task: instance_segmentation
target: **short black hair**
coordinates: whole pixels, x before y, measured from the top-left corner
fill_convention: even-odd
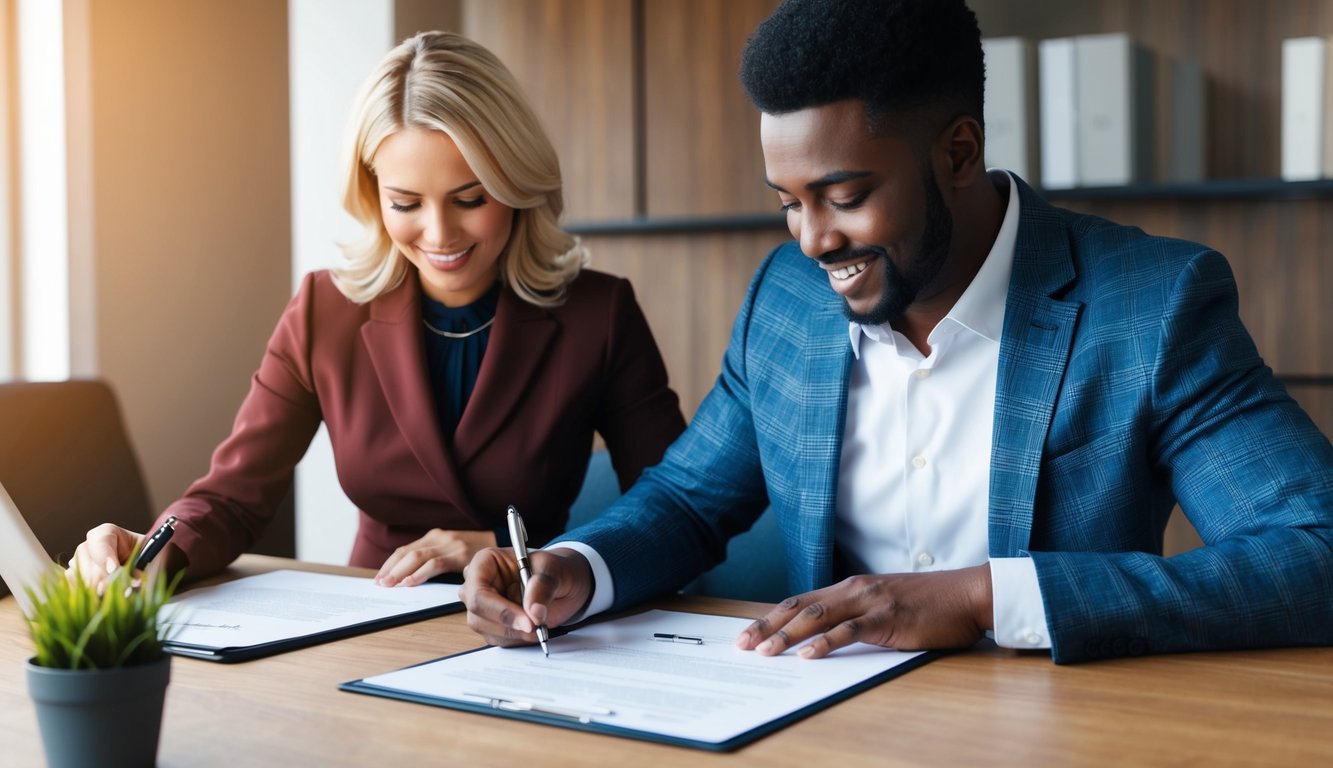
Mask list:
[[[750,101],[764,113],[781,114],[854,98],[863,101],[873,131],[884,130],[893,118],[922,108],[941,110],[947,120],[966,114],[983,124],[984,67],[979,22],[963,0],[786,0],[750,37],[742,54],[739,77]]]

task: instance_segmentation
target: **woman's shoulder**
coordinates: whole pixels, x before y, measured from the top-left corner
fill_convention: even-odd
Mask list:
[[[343,296],[337,285],[333,270],[329,269],[316,269],[305,274],[301,279],[297,288],[298,295],[305,294],[313,298],[317,297],[321,299],[332,295]]]
[[[317,324],[323,329],[330,330],[345,323],[350,327],[356,327],[368,317],[371,303],[359,304],[346,297],[339,288],[331,269],[312,270],[302,277],[284,314],[284,322],[303,326]]]
[[[354,313],[362,313],[371,305],[391,294],[396,293],[397,289],[387,292],[382,296],[365,303],[358,303],[347,297],[338,285],[335,271],[331,269],[317,269],[306,273],[298,283],[294,300],[300,302],[306,302],[323,311],[339,313],[347,312]]]
[[[581,318],[594,318],[600,322],[605,322],[609,316],[613,317],[638,306],[631,283],[625,278],[585,268],[578,275],[566,288],[563,303],[551,308],[553,313],[566,319]]]
[[[627,290],[632,291],[629,281],[625,278],[586,268],[581,270],[567,288],[567,295],[610,296]]]

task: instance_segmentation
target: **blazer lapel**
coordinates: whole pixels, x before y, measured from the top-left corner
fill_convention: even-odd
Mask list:
[[[804,383],[801,406],[802,419],[795,459],[799,464],[801,503],[793,512],[796,519],[783,526],[785,530],[796,531],[797,539],[787,545],[799,547],[805,556],[793,562],[806,563],[807,572],[798,575],[800,585],[807,590],[828,585],[832,580],[835,518],[841,448],[846,416],[848,374],[852,357],[848,334],[848,323],[842,310],[841,300],[828,286],[821,271],[819,277],[825,280],[822,301],[816,304],[809,318],[810,330],[805,349]]]
[[[1060,214],[1020,181],[1016,184],[1021,197],[1021,217],[1005,314],[998,369],[990,480],[989,549],[992,557],[1014,557],[1027,550],[1030,541],[1037,483],[1043,448],[1065,372],[1082,304],[1053,298],[1075,278],[1066,225]]]
[[[522,300],[506,286],[501,292],[496,317],[475,386],[460,421],[453,440],[454,455],[460,467],[467,465],[504,427],[522,399],[540,394],[529,386],[542,366],[560,328],[550,312]]]
[[[361,334],[391,413],[404,439],[426,472],[455,507],[472,515],[471,505],[460,481],[448,448],[439,431],[434,397],[430,390],[423,349],[419,282],[415,270],[410,270],[402,285],[371,303],[369,320],[361,327]]]

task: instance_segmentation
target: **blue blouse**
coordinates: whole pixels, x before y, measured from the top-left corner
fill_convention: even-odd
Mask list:
[[[435,396],[438,423],[446,444],[450,442],[475,385],[490,335],[490,326],[464,338],[448,338],[435,331],[466,333],[487,324],[496,316],[501,283],[497,282],[480,298],[471,304],[460,307],[450,307],[422,295],[422,317],[427,325],[424,329],[426,359],[431,388]]]

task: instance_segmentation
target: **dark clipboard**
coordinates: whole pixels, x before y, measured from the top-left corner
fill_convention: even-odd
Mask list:
[[[249,645],[225,647],[195,645],[168,641],[164,645],[164,650],[173,655],[224,663],[233,663],[251,660],[414,622],[464,611],[464,605],[460,602],[452,602],[387,617],[279,640]]]
[[[729,752],[753,742],[838,703],[942,656],[943,652],[929,651],[849,686],[821,699],[720,742],[684,738],[594,721],[586,723],[547,714],[497,709],[483,702],[414,693],[367,683],[362,678],[338,685],[340,690],[377,696],[404,701],[582,731],[715,752]],[[418,666],[487,650],[483,647],[422,662]]]

